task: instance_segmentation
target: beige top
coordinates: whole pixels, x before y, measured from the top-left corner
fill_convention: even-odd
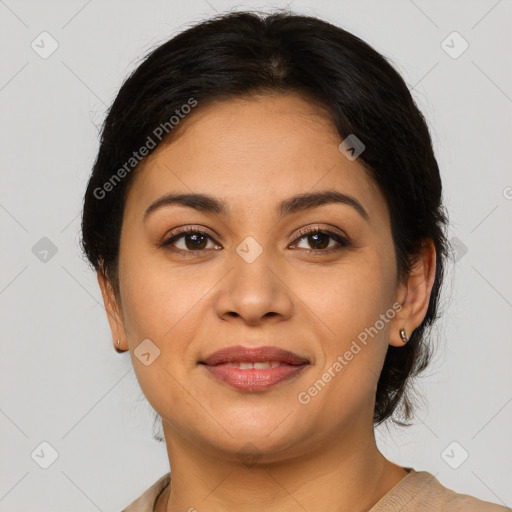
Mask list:
[[[459,494],[443,486],[431,473],[424,471],[416,471],[412,468],[408,468],[410,473],[399,482],[367,512],[512,512],[512,509],[481,500],[464,494]],[[126,508],[121,512],[153,512],[155,503],[160,493],[166,488],[170,481],[170,472],[163,476]]]

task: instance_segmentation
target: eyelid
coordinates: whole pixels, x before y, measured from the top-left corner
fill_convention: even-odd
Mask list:
[[[192,233],[200,233],[208,236],[218,243],[217,241],[218,235],[211,230],[203,226],[189,225],[186,225],[174,228],[166,233],[162,238],[163,242],[167,241],[172,238],[179,236],[177,235]]]
[[[186,225],[186,226],[174,228],[171,233],[167,233],[162,237],[164,242],[181,234],[194,233],[198,232],[210,236],[215,242],[219,243],[216,239],[217,235],[207,228],[202,226],[194,226]],[[343,238],[348,238],[343,232],[339,233],[335,232],[328,228],[324,228],[318,225],[314,226],[311,226],[307,228],[301,228],[295,235],[292,241],[294,241],[311,233],[322,232],[339,236]]]
[[[328,228],[318,225],[314,225],[304,228],[302,228],[295,234],[291,244],[297,245],[295,242],[302,240],[311,234],[320,233],[328,236],[337,242],[338,246],[325,249],[299,249],[308,253],[316,253],[320,254],[338,250],[351,244],[349,237],[343,232],[339,232],[339,228],[332,227]],[[171,233],[167,233],[159,244],[160,247],[172,247],[172,250],[179,252],[193,254],[197,252],[209,252],[205,249],[191,250],[185,250],[174,247],[172,244],[187,234],[198,234],[205,235],[217,245],[222,246],[217,240],[217,235],[213,235],[211,230],[203,226],[196,226],[187,225],[175,228]]]
[[[310,254],[320,256],[329,254],[341,251],[342,249],[350,247],[352,243],[346,234],[337,232],[332,229],[324,228],[320,226],[310,226],[310,227],[301,229],[295,236],[295,240],[291,243],[296,247],[297,243],[311,235],[318,233],[323,234],[335,241],[337,245],[323,249],[301,249],[299,250]]]
[[[321,232],[329,235],[336,236],[342,238],[348,242],[349,238],[344,232],[333,226],[327,227],[323,227],[320,225],[314,225],[305,228],[301,228],[295,235],[295,239],[303,237],[312,233]]]
[[[212,232],[208,228],[196,226],[187,225],[181,227],[175,228],[169,232],[167,232],[157,244],[157,247],[185,255],[193,255],[199,253],[206,253],[211,251],[211,249],[208,251],[203,249],[201,250],[186,250],[173,246],[177,241],[189,234],[197,234],[204,235],[209,239],[217,246],[222,246],[217,240],[216,235],[212,235]]]

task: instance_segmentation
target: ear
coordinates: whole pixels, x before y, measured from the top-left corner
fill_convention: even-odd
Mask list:
[[[105,308],[113,339],[114,348],[118,348],[122,351],[128,350],[122,310],[118,301],[113,285],[107,277],[105,271],[101,265],[97,272],[97,278],[102,295]],[[119,339],[120,343],[117,346],[117,341]]]
[[[436,264],[436,253],[434,243],[430,238],[424,241],[418,254],[415,258],[412,267],[408,276],[399,286],[397,291],[396,300],[402,307],[397,313],[392,321],[391,330],[389,337],[389,344],[396,347],[403,346],[406,342],[400,337],[400,330],[404,329],[408,339],[412,333],[422,322],[427,312],[431,293],[435,278]]]

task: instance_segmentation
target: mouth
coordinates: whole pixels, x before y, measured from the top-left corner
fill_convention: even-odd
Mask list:
[[[253,392],[265,390],[277,384],[295,377],[310,365],[310,361],[292,352],[274,347],[267,346],[251,348],[236,346],[220,350],[212,354],[198,364],[203,366],[215,379],[239,390]]]

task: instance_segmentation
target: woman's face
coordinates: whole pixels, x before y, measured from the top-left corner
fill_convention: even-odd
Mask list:
[[[397,280],[395,255],[386,200],[358,160],[349,160],[338,147],[342,139],[319,107],[294,94],[231,100],[199,107],[182,121],[184,130],[170,144],[162,145],[139,167],[126,200],[119,255],[120,311],[116,328],[123,347],[129,348],[137,378],[147,399],[162,418],[166,435],[179,436],[210,452],[221,451],[234,459],[249,448],[270,460],[290,454],[305,453],[329,439],[355,440],[371,432],[376,386],[391,335],[396,338],[402,289]],[[218,379],[200,362],[219,349],[241,345],[245,347],[271,346],[290,351],[308,361],[293,376],[269,387],[239,388]],[[167,201],[148,209],[168,194],[203,194],[224,206],[225,211],[212,211],[210,202],[197,203],[197,207]],[[293,198],[330,191],[339,194],[343,201],[302,200]],[[204,234],[182,234],[166,245],[166,241],[187,227]]]

